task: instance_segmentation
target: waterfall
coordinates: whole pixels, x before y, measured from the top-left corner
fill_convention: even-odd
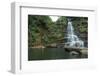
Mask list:
[[[84,42],[83,41],[79,39],[77,35],[75,35],[73,25],[72,27],[72,23],[70,19],[68,19],[68,25],[66,29],[65,40],[66,40],[65,43],[65,47],[84,47]]]

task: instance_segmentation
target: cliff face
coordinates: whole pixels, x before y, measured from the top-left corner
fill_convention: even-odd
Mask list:
[[[83,41],[84,41],[84,46],[87,47],[88,47],[88,18],[86,17],[81,17],[77,19],[75,19],[72,21],[73,23],[75,33],[79,38],[80,39]]]

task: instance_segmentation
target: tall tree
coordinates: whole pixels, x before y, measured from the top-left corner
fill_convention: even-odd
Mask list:
[[[43,45],[45,41],[46,40],[42,37],[46,37],[44,36],[47,35],[48,30],[49,31],[48,27],[51,22],[51,18],[50,20],[49,16],[45,16],[35,15],[29,15],[28,18],[28,38],[29,46],[33,46],[33,43],[40,43],[38,44]]]

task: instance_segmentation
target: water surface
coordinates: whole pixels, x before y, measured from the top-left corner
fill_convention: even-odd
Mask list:
[[[43,49],[39,48],[41,49],[37,48],[29,48],[28,51],[28,60],[49,60],[62,59],[76,59],[83,58],[87,58],[87,55],[80,54],[82,55],[79,54],[76,54],[74,55],[69,52],[65,51],[65,49],[63,48],[45,48]]]

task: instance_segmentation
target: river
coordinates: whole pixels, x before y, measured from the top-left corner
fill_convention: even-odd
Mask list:
[[[28,51],[28,59],[29,61],[36,60],[49,60],[62,59],[78,59],[83,58],[87,58],[89,57],[85,54],[86,55],[82,54],[81,55],[79,54],[72,54],[69,52],[65,51],[65,49],[63,48],[41,48],[43,49],[35,48],[29,48]]]

